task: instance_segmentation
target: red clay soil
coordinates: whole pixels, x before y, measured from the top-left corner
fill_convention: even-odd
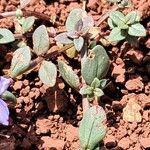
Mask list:
[[[149,37],[150,31],[150,24],[149,20],[150,12],[150,0],[133,0],[135,8],[139,10],[142,16],[142,22],[147,30],[147,37],[140,40],[139,48],[134,48],[125,42],[113,47],[105,47],[111,59],[111,67],[107,76],[111,81],[109,85],[104,91],[105,93],[101,100],[101,104],[107,114],[107,125],[108,129],[106,137],[100,144],[101,150],[146,150],[150,149],[150,50],[150,41]],[[75,150],[79,150],[80,148],[78,136],[78,130],[79,124],[82,118],[81,97],[77,92],[72,89],[58,76],[57,84],[53,88],[49,88],[41,83],[39,80],[37,71],[36,70],[28,74],[25,74],[16,79],[13,86],[9,89],[17,96],[17,103],[15,109],[14,107],[10,108],[10,127],[0,127],[0,150]],[[25,9],[28,10],[43,13],[51,17],[51,23],[41,20],[36,22],[37,26],[41,24],[46,24],[47,27],[54,27],[58,33],[65,29],[64,25],[67,15],[71,9],[82,7],[82,2],[74,0],[46,1],[42,0],[40,1],[32,1],[32,4]],[[141,112],[142,118],[141,122],[135,123],[137,122],[130,123],[123,121],[123,109],[130,98],[136,98],[141,108]],[[89,0],[87,6],[87,11],[92,15],[96,22],[101,16],[101,14],[107,12],[111,6],[104,0]],[[0,46],[1,53],[0,60],[1,74],[7,74],[10,67],[10,63],[12,55],[12,49],[7,45],[3,46]],[[19,0],[0,0],[0,12],[15,10],[19,4]],[[4,19],[0,19],[0,27],[5,27],[13,30],[14,28],[13,17]],[[101,35],[105,35],[109,33],[109,29],[105,21],[100,28],[101,30]],[[80,62],[77,59],[73,60],[67,60],[69,64],[77,64]],[[79,66],[74,66],[78,72]],[[64,61],[66,57],[61,56]],[[50,49],[55,50],[55,46]]]

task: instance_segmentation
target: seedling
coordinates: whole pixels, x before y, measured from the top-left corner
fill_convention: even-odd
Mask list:
[[[112,30],[108,38],[109,41],[112,42],[117,42],[126,39],[130,42],[131,39],[134,38],[139,37],[146,36],[146,31],[142,24],[139,23],[140,19],[140,16],[137,11],[133,11],[128,13],[126,16],[122,13],[119,11],[114,11],[109,14],[108,23],[110,27]]]
[[[62,33],[56,36],[55,39],[58,42],[62,44],[69,44],[74,43],[75,48],[79,53],[83,47],[84,43],[84,39],[87,35],[89,31],[94,25],[94,21],[92,17],[87,15],[85,11],[81,9],[75,9],[71,11],[66,21],[66,28],[67,32]]]

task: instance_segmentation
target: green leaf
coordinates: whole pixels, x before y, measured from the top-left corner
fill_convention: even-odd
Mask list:
[[[103,89],[104,89],[106,85],[108,80],[106,79],[101,79],[100,82],[100,88]]]
[[[100,80],[98,78],[94,78],[94,79],[91,84],[91,87],[96,88],[98,88],[100,85]]]
[[[1,96],[2,99],[8,101],[16,102],[16,97],[14,96],[15,95],[8,91],[5,91]]]
[[[4,44],[12,42],[15,40],[13,33],[9,30],[5,28],[0,28],[0,44]]]
[[[113,28],[108,38],[109,41],[111,42],[115,42],[120,41],[126,38],[126,35],[125,30],[122,30],[117,27]]]
[[[117,26],[121,26],[125,25],[125,18],[124,14],[118,11],[112,11],[109,15],[109,16],[112,20]]]
[[[85,113],[82,120],[81,121],[79,128],[79,136],[81,148],[84,150],[92,150],[96,149],[100,141],[105,137],[106,131],[106,125],[104,123],[106,120],[106,114],[103,108],[99,106],[94,106],[90,108],[89,108]]]
[[[35,17],[33,16],[29,16],[31,17],[25,18],[24,22],[23,20],[22,28],[24,33],[28,32],[32,27],[33,26],[35,21]]]
[[[23,72],[29,67],[31,59],[31,54],[30,49],[27,45],[26,47],[23,47],[16,50],[13,54],[13,56],[11,64],[11,69],[10,67],[11,73],[11,77],[13,77],[13,78],[19,75]]]
[[[79,79],[79,78],[74,72],[71,68],[71,67],[66,64],[62,61],[58,61],[58,63],[59,71],[63,79],[73,88],[78,89],[80,84]]]
[[[102,46],[98,45],[93,48],[93,49],[89,51],[89,54],[87,58],[85,58],[85,59],[81,65],[81,73],[84,79],[88,85],[92,85],[91,84],[95,77],[96,78],[100,79],[106,75],[109,68],[109,58],[105,50]]]
[[[138,12],[137,11],[134,11],[130,12],[125,16],[126,20],[126,24],[132,24],[136,22],[139,22],[140,20],[140,16]]]
[[[82,19],[83,23],[83,28],[88,28],[89,29],[94,26],[94,21],[92,16],[86,16],[88,15],[84,16]]]
[[[53,87],[55,84],[56,83],[57,71],[56,65],[49,61],[43,61],[39,70],[39,77],[42,82],[50,87]]]
[[[128,34],[132,36],[146,36],[146,31],[143,25],[139,23],[136,23],[134,24],[129,27]]]
[[[77,38],[73,40],[74,44],[75,47],[78,52],[80,52],[84,44],[84,39],[82,37],[78,37],[80,38]]]
[[[77,52],[74,46],[66,50],[66,55],[70,58],[74,58],[77,54]]]
[[[93,49],[96,45],[96,43],[97,45],[96,40],[92,40],[94,41],[91,41],[89,45],[89,49]]]
[[[103,96],[104,94],[105,93],[101,90],[103,89],[97,88],[95,88],[94,91],[94,96],[99,97]]]
[[[76,27],[76,25],[78,22],[78,21],[82,19],[82,18],[86,13],[83,9],[77,8],[75,9],[74,9],[70,12],[66,21],[66,26],[65,24],[67,31],[67,32],[74,31]]]
[[[33,37],[33,51],[38,55],[44,54],[48,51],[50,44],[49,40],[49,36],[46,28],[45,25],[43,25],[39,26],[34,32],[33,35],[32,39]]]
[[[72,41],[69,37],[68,39],[67,32],[63,32],[65,33],[61,33],[56,36],[55,39],[58,43],[65,44],[72,44],[73,43],[73,39]]]
[[[80,89],[80,94],[85,95],[89,95],[93,94],[93,87],[87,86],[85,86]]]
[[[111,18],[108,18],[108,22],[107,20],[109,26],[111,27],[109,28],[113,28],[112,29],[116,27],[116,26],[113,22]]]

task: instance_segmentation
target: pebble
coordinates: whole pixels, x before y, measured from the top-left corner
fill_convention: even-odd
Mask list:
[[[150,148],[150,138],[140,138],[140,140],[139,140],[142,146],[146,149],[146,148]]]

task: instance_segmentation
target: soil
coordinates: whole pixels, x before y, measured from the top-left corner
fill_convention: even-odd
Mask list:
[[[100,150],[139,150],[150,149],[150,51],[150,41],[149,37],[150,31],[150,0],[133,0],[134,6],[142,14],[142,23],[147,30],[147,37],[140,39],[140,43],[138,48],[134,48],[125,42],[113,47],[111,46],[105,47],[111,59],[111,66],[107,76],[110,81],[109,85],[104,89],[105,95],[101,99],[101,104],[107,114],[107,134],[104,140],[100,144]],[[56,85],[52,89],[42,84],[38,77],[37,71],[35,70],[30,73],[19,76],[14,82],[13,86],[9,88],[17,96],[17,103],[15,108],[10,106],[10,124],[8,127],[0,126],[0,150],[58,150],[79,150],[80,148],[78,136],[78,128],[82,117],[81,96],[67,85],[59,76]],[[63,0],[55,1],[33,0],[29,6],[25,8],[28,11],[33,11],[43,13],[51,17],[51,23],[47,21],[41,20],[37,21],[36,25],[44,24],[48,27],[53,27],[57,33],[65,30],[64,24],[67,16],[71,9],[82,7],[82,2],[75,0]],[[141,107],[140,111],[142,118],[140,122],[135,122],[131,123],[123,121],[123,110],[130,98],[135,98]],[[92,14],[95,21],[97,22],[103,13],[107,12],[112,7],[104,0],[89,0],[87,6],[88,13]],[[11,46],[7,45],[0,46],[1,54],[0,59],[1,75],[4,75],[8,73],[13,50]],[[0,0],[0,12],[11,11],[16,9],[19,4],[19,0]],[[5,27],[14,30],[13,16],[5,19],[0,19],[0,27]],[[106,22],[104,22],[100,27],[101,35],[106,35],[110,32]],[[78,64],[78,60],[67,59],[68,63],[73,64],[78,71],[80,66],[74,64]],[[54,45],[50,50],[57,49]],[[65,60],[66,56],[59,56]]]

